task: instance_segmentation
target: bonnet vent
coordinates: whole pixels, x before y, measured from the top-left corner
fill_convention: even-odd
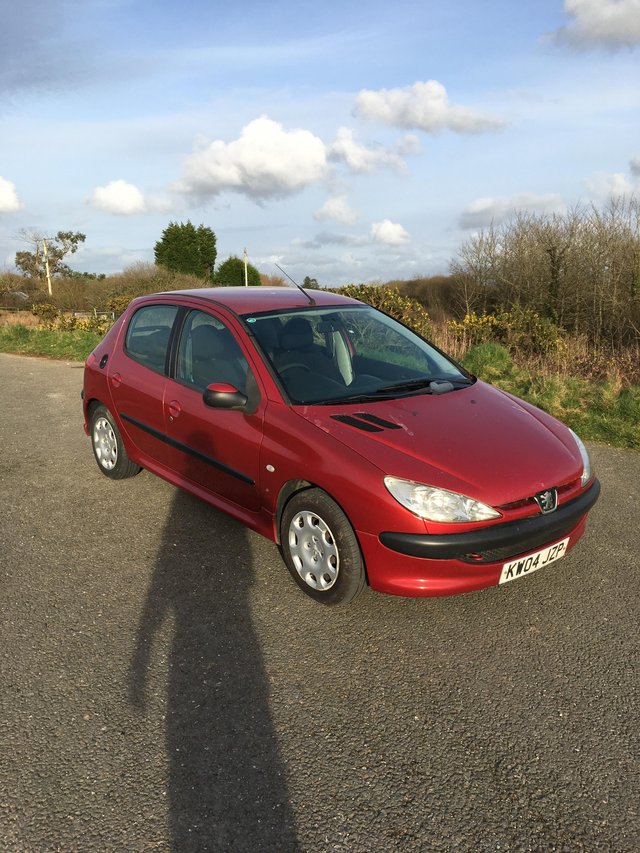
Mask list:
[[[381,418],[375,415],[366,413],[356,413],[353,415],[335,415],[331,416],[333,419],[366,432],[381,432],[387,429],[403,429],[400,425],[394,423]]]

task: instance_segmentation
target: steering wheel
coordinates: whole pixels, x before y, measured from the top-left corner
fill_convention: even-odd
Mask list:
[[[301,369],[307,372],[311,372],[311,368],[307,365],[303,363],[297,362],[293,362],[279,368],[279,373],[283,374],[288,371],[294,369]]]

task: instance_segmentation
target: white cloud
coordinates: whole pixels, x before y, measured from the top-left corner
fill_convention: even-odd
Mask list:
[[[582,49],[600,46],[615,49],[634,46],[640,44],[640,0],[565,0],[564,7],[566,12],[571,18],[569,23],[552,33],[551,37],[557,41]]]
[[[380,167],[388,166],[398,171],[405,171],[406,167],[402,158],[397,151],[379,146],[369,148],[356,141],[352,130],[346,127],[340,127],[337,132],[336,140],[328,149],[329,155],[332,159],[344,162],[348,168],[357,173],[369,173]]]
[[[319,221],[333,220],[346,225],[353,225],[359,218],[359,213],[351,207],[345,196],[334,196],[327,199],[323,206],[314,214],[314,218]]]
[[[414,134],[406,134],[397,142],[396,149],[397,153],[402,156],[415,155],[420,153],[422,147],[419,138]]]
[[[324,143],[310,132],[302,129],[286,131],[280,123],[263,116],[244,126],[239,138],[229,143],[217,140],[205,145],[185,159],[182,179],[175,187],[176,191],[202,199],[211,198],[226,190],[236,191],[255,199],[261,199],[291,195],[323,179],[327,173],[327,157]]]
[[[14,183],[4,178],[0,177],[0,212],[13,212],[19,210],[21,206]]]
[[[611,173],[598,173],[586,183],[587,188],[596,201],[605,203],[612,198],[620,198],[624,196],[629,196],[640,193],[640,168],[636,173],[632,160],[631,167],[631,176],[621,172]]]
[[[112,181],[104,186],[98,187],[94,190],[90,202],[96,208],[117,215],[132,215],[146,212],[148,208],[143,193],[134,185],[121,179]]]
[[[459,133],[475,133],[502,128],[505,123],[501,120],[480,113],[466,107],[450,105],[445,87],[435,79],[424,82],[417,82],[410,86],[401,89],[363,90],[357,95],[354,115],[396,127],[421,130],[432,133],[447,129]]]
[[[371,224],[370,235],[374,242],[380,243],[391,246],[399,246],[406,245],[410,240],[410,236],[403,226],[397,223],[393,223],[388,219],[384,219],[383,221]]]
[[[125,249],[119,244],[87,247],[85,243],[79,249],[70,264],[75,269],[108,273],[117,273],[127,268],[141,264],[153,263],[153,250],[149,248],[141,249]]]
[[[508,197],[490,197],[480,198],[471,203],[462,213],[459,219],[459,226],[464,229],[480,228],[500,224],[519,211],[524,211],[536,214],[565,214],[568,208],[560,195],[554,194],[539,195],[532,193],[521,193]]]
[[[635,176],[640,177],[640,154],[631,159],[629,164],[631,173]]]
[[[325,231],[318,233],[312,240],[305,240],[297,239],[292,241],[292,246],[299,246],[306,249],[318,249],[328,245],[358,247],[368,245],[370,241],[368,237],[344,234],[338,234],[331,232]]]

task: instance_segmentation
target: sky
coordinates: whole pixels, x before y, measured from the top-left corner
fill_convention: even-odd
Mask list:
[[[559,215],[578,205],[605,205],[611,196],[640,194],[640,0],[399,0],[382,2],[285,0],[222,2],[218,0],[0,0],[0,271],[12,271],[16,251],[25,249],[24,234],[54,235],[59,230],[81,231],[87,238],[69,265],[75,270],[111,274],[140,262],[153,262],[153,247],[170,221],[207,225],[217,235],[218,263],[245,250],[261,272],[278,276],[277,263],[300,283],[307,275],[325,286],[445,274],[464,241],[483,228],[505,222],[517,210]]]

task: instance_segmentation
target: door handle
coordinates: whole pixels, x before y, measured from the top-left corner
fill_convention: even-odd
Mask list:
[[[177,418],[181,413],[181,404],[177,401],[171,401],[168,405],[168,411],[171,418]]]
[[[117,389],[118,388],[119,388],[122,382],[122,378],[120,374],[119,373],[115,373],[110,376],[112,386]]]

